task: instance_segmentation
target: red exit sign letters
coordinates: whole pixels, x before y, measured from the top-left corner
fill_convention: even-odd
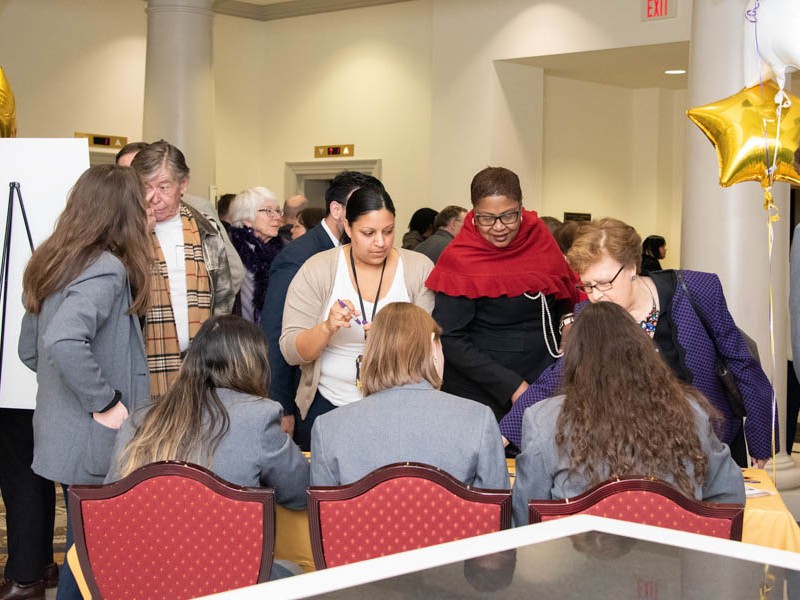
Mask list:
[[[641,0],[642,9],[641,16],[642,21],[648,21],[669,18],[675,18],[678,0]]]

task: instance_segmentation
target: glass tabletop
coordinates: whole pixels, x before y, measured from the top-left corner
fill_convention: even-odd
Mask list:
[[[800,599],[800,554],[741,542],[588,515],[578,515],[369,560],[227,592],[216,597],[237,600],[253,600],[268,597],[274,600],[295,600],[301,598],[362,599],[405,598],[439,599],[460,598],[629,599],[633,600],[710,599],[738,600]]]
[[[564,599],[631,599],[654,600],[719,598],[736,599],[800,598],[800,572],[740,559],[666,545],[599,531],[588,531],[563,538],[529,545],[417,571],[311,597],[337,599],[396,598],[482,598],[486,597]],[[784,585],[797,595],[784,596]]]

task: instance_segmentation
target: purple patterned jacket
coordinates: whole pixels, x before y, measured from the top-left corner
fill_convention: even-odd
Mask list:
[[[726,358],[744,397],[747,414],[745,432],[750,456],[763,459],[772,456],[772,386],[758,361],[751,357],[728,309],[720,281],[716,274],[683,270],[681,273],[695,303],[713,330],[719,348]],[[669,315],[661,315],[671,320],[673,331],[677,331],[677,341],[682,350],[686,368],[692,373],[692,385],[699,389],[722,415],[724,421],[715,429],[721,441],[729,445],[740,431],[741,423],[732,412],[715,370],[716,355],[713,344],[679,284],[675,291]],[[539,378],[516,402],[500,424],[501,434],[520,448],[522,435],[521,428],[524,411],[536,402],[556,395],[563,373],[563,361],[559,360],[544,371]],[[775,423],[776,451],[779,451],[777,419]],[[575,311],[578,315],[582,305],[577,305]]]

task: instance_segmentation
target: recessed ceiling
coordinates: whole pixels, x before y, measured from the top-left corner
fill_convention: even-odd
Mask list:
[[[605,50],[513,59],[508,62],[533,66],[545,69],[545,75],[605,84],[634,89],[647,88],[686,89],[688,85],[688,75],[665,75],[664,71],[670,69],[688,69],[689,55],[689,42],[681,42]]]
[[[302,16],[386,4],[409,1],[410,0],[214,0],[213,8],[215,13],[263,21]]]

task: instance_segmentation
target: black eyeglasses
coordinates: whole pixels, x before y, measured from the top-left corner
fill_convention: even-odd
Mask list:
[[[520,209],[512,212],[507,212],[500,215],[474,214],[474,219],[475,223],[483,227],[493,227],[498,220],[505,225],[511,225],[515,223],[519,220],[521,212]]]
[[[602,292],[610,290],[613,286],[614,282],[624,268],[623,264],[611,280],[606,282],[597,283],[592,285],[586,284],[577,284],[576,287],[579,291],[586,293],[588,295],[592,293],[594,289],[595,290]]]

